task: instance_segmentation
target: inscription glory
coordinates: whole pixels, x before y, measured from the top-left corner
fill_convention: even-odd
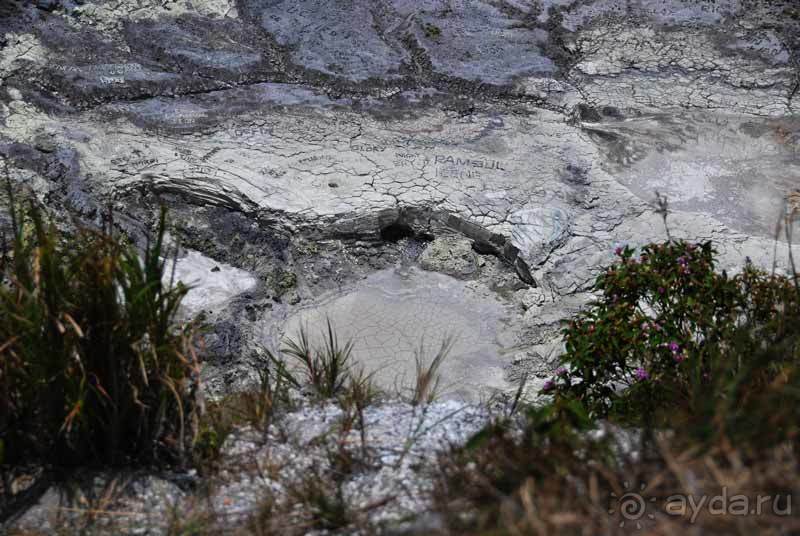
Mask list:
[[[455,166],[470,167],[481,168],[491,170],[493,169],[502,171],[506,171],[503,162],[495,160],[486,160],[464,159],[447,155],[435,155],[435,163],[440,164],[449,164]]]

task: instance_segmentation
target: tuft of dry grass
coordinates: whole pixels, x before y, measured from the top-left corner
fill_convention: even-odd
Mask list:
[[[282,355],[287,356],[299,364],[303,378],[298,378],[292,370],[291,366],[283,359],[268,352],[269,358],[286,381],[298,389],[302,389],[306,385],[311,387],[319,398],[326,399],[336,397],[343,391],[346,386],[351,373],[350,361],[354,342],[349,341],[341,345],[329,318],[327,319],[327,329],[324,335],[324,344],[322,348],[313,348],[309,339],[307,328],[301,327],[295,339],[287,338],[281,351]]]
[[[102,228],[79,227],[67,233],[35,201],[16,203],[9,180],[11,240],[4,239],[0,263],[0,522],[11,517],[24,502],[45,491],[35,485],[19,494],[9,486],[10,478],[27,465],[47,468],[42,478],[48,480],[81,467],[120,467],[138,463],[153,466],[186,466],[195,432],[194,424],[203,407],[199,389],[199,328],[196,323],[179,324],[177,312],[189,288],[168,278],[168,254],[165,247],[166,211],[162,209],[155,233],[140,251],[114,232],[113,213],[107,213]]]
[[[448,336],[443,339],[439,350],[430,362],[426,364],[424,344],[424,340],[420,345],[420,347],[415,353],[415,384],[411,399],[411,404],[416,405],[427,404],[432,402],[437,398],[440,381],[439,369],[446,358],[452,349],[454,342],[453,337]]]

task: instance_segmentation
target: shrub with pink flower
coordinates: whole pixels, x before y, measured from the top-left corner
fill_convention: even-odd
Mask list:
[[[744,319],[757,318],[765,322],[774,321],[773,303],[752,294],[754,288],[763,293],[789,288],[787,281],[777,282],[767,275],[749,268],[732,278],[715,270],[715,250],[710,242],[691,244],[680,241],[646,245],[635,259],[635,249],[628,247],[615,248],[619,259],[597,278],[593,290],[601,294],[590,307],[576,316],[563,332],[566,349],[560,360],[570,370],[569,381],[560,381],[558,374],[549,389],[563,396],[576,397],[590,408],[594,415],[606,414],[618,407],[655,407],[663,400],[690,396],[689,392],[711,381],[707,375],[720,351],[730,346]],[[635,398],[638,402],[632,405],[628,403]]]

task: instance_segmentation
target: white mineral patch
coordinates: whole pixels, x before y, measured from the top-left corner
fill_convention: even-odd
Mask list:
[[[232,298],[254,287],[256,283],[255,278],[246,271],[218,262],[195,251],[188,251],[186,255],[178,259],[175,269],[175,281],[181,281],[191,288],[182,303],[186,315],[193,316],[203,311],[213,313],[225,306]],[[169,263],[165,279],[170,280]]]

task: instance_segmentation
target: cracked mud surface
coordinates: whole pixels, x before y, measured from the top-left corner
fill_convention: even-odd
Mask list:
[[[670,197],[672,235],[718,242],[724,268],[739,267],[745,258],[772,267],[774,227],[786,196],[800,187],[800,11],[792,1],[584,0],[351,0],[344,2],[233,0],[7,2],[0,12],[0,150],[14,180],[25,183],[54,210],[96,222],[110,203],[123,230],[140,239],[151,226],[160,203],[170,206],[177,237],[188,251],[180,270],[198,284],[190,307],[207,312],[215,327],[208,340],[210,386],[221,391],[240,382],[262,346],[272,346],[298,318],[317,318],[332,308],[361,351],[359,360],[380,369],[393,351],[409,356],[409,347],[390,336],[395,310],[441,334],[452,323],[469,333],[444,380],[469,391],[477,385],[505,388],[504,374],[518,368],[545,370],[558,346],[558,321],[580,307],[597,272],[620,243],[639,245],[666,237],[653,203],[655,189]],[[467,273],[454,266],[464,258],[448,257],[449,241],[468,240],[476,251]],[[422,272],[415,268],[425,247],[443,247],[424,268],[462,277]],[[398,265],[414,276],[393,280]],[[786,247],[779,247],[777,265],[786,265]],[[406,300],[386,299],[402,287]],[[510,334],[498,344],[493,339],[499,330]]]
[[[323,330],[328,317],[341,340],[351,339],[358,342],[351,357],[359,366],[368,367],[374,374],[374,380],[382,386],[396,388],[403,396],[413,392],[415,377],[415,358],[419,355],[425,364],[430,363],[444,342],[451,337],[453,345],[450,352],[453,358],[444,360],[440,371],[449,383],[440,385],[439,394],[445,397],[469,398],[478,395],[490,396],[492,389],[504,389],[503,336],[501,332],[504,318],[508,313],[489,289],[467,284],[448,276],[412,268],[392,268],[376,272],[357,284],[352,291],[300,312],[290,320],[287,330],[292,335],[302,326],[308,326],[309,335],[319,344],[323,343],[317,332]],[[480,377],[474,374],[477,369],[481,371]]]

